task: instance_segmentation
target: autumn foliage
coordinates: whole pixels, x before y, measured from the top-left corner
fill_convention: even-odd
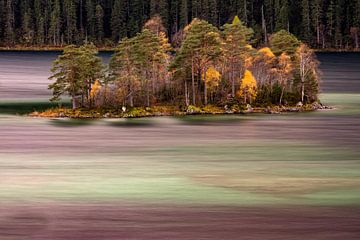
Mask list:
[[[54,99],[59,99],[60,95],[68,93],[74,100],[81,96],[81,107],[151,107],[161,105],[183,106],[195,108],[208,105],[225,108],[230,105],[235,105],[239,106],[248,104],[261,106],[276,105],[295,105],[299,102],[310,103],[316,101],[319,90],[319,79],[318,63],[312,50],[289,33],[282,30],[272,36],[267,46],[263,46],[258,49],[252,45],[253,30],[249,28],[237,17],[230,23],[225,25],[220,29],[201,19],[195,19],[181,31],[173,45],[168,38],[162,20],[158,15],[146,22],[141,32],[132,38],[125,38],[121,40],[104,74],[98,74],[105,69],[100,65],[93,46],[67,49],[55,62],[52,79],[56,79],[56,84],[49,85],[54,91]],[[96,67],[97,72],[88,70]]]

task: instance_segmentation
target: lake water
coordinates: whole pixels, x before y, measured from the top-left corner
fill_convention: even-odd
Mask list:
[[[196,117],[82,121],[39,119],[0,113],[0,236],[6,239],[204,239],[271,239],[359,239],[360,232],[360,53],[322,53],[318,54],[323,75],[321,100],[336,109],[302,114],[227,116],[204,116]],[[47,99],[50,93],[46,90],[51,62],[56,56],[57,52],[0,52],[0,102],[23,101],[31,99]],[[104,58],[108,60],[110,53],[103,53]]]

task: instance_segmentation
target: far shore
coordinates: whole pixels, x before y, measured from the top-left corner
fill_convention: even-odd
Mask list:
[[[60,46],[29,46],[17,45],[15,46],[0,46],[0,51],[37,51],[41,52],[52,51],[63,51],[63,50],[66,45]],[[323,48],[318,49],[314,48],[314,51],[319,53],[336,52],[340,53],[343,52],[360,52],[360,49],[341,49],[329,48],[321,49]],[[115,51],[116,47],[112,46],[97,46],[99,51],[106,52],[111,52]]]

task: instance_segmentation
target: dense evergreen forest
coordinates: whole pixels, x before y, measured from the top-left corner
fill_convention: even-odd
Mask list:
[[[203,19],[218,27],[231,21],[235,15],[239,16],[244,23],[255,30],[255,36],[256,44],[267,42],[270,34],[281,29],[286,29],[305,42],[316,48],[345,48],[350,49],[359,48],[360,10],[360,0],[0,0],[0,45],[5,46],[21,45],[26,46],[60,46],[70,44],[80,44],[84,42],[93,42],[100,46],[112,46],[125,37],[131,37],[140,31],[145,21],[155,14],[160,14],[171,40],[176,40],[177,33],[194,18]]]

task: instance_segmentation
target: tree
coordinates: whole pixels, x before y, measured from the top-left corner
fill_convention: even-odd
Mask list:
[[[125,91],[124,97],[124,101],[129,103],[130,107],[134,107],[134,98],[139,88],[140,84],[140,73],[137,67],[138,63],[136,57],[137,46],[134,38],[132,39],[124,38],[119,44],[116,49],[115,53],[112,57],[110,63],[110,75],[111,81],[118,85],[118,89],[123,88]]]
[[[94,45],[90,44],[79,47],[72,45],[65,47],[63,54],[58,57],[54,62],[51,71],[54,74],[48,79],[56,81],[54,83],[49,85],[49,89],[53,90],[53,97],[50,101],[59,101],[62,94],[67,94],[71,97],[73,109],[77,108],[80,101],[83,107],[85,99],[89,104],[91,89],[91,87],[95,80],[101,77],[102,67],[100,58],[95,55],[97,55],[97,51]]]
[[[244,100],[245,104],[247,104],[249,100],[250,105],[255,98],[256,98],[257,92],[257,84],[256,80],[253,75],[251,71],[247,70],[246,70],[244,74],[244,76],[241,82],[240,90],[238,91],[237,95]]]
[[[289,84],[290,81],[292,77],[293,71],[293,65],[290,56],[289,57],[286,53],[282,53],[279,57],[278,62],[277,72],[278,76],[278,82],[281,88],[281,93],[279,103],[281,106],[283,102],[284,93],[286,88]]]
[[[127,10],[128,6],[127,5],[127,1],[123,0],[115,0],[112,13],[111,19],[111,23],[112,37],[115,42],[118,42],[123,38],[127,36]]]
[[[232,97],[235,97],[236,89],[235,83],[237,78],[241,78],[244,63],[248,50],[247,46],[253,34],[253,30],[245,26],[236,15],[232,23],[233,24],[225,24],[223,28],[224,42],[224,60],[232,87],[232,92],[231,90]]]
[[[66,29],[65,35],[66,34],[67,43],[70,44],[76,42],[76,29],[77,31],[76,25],[77,19],[75,2],[74,1],[76,0],[64,0],[64,17]]]
[[[275,30],[278,31],[284,29],[288,31],[289,31],[289,5],[288,0],[282,0],[281,2],[281,6],[279,5],[280,8],[278,12],[277,19],[276,17]]]
[[[178,53],[176,61],[181,61],[183,64],[191,67],[192,83],[192,99],[193,105],[196,105],[196,100],[195,77],[197,72],[200,79],[203,73],[206,73],[209,66],[217,61],[221,55],[222,51],[221,47],[222,41],[220,34],[217,28],[205,21],[204,20],[194,19],[190,25],[186,27],[185,32],[185,38],[181,47]],[[203,84],[204,94],[204,104],[207,105],[207,88],[206,84]],[[203,79],[203,83],[206,83],[206,79]]]
[[[319,82],[318,63],[314,54],[313,50],[309,49],[305,44],[301,44],[296,53],[297,56],[298,68],[301,84],[300,90],[301,102],[304,103],[306,96],[312,100],[314,100],[313,98],[317,96],[319,89]],[[309,91],[306,93],[306,85],[310,85]]]
[[[103,40],[104,36],[104,24],[103,20],[104,16],[104,12],[102,7],[99,3],[96,7],[95,14],[96,18],[96,22],[95,27],[96,25],[96,41],[101,44]]]
[[[221,76],[220,72],[216,70],[213,66],[210,66],[205,74],[203,74],[203,79],[206,79],[203,81],[207,81],[205,83],[210,92],[210,93],[214,92],[217,87],[219,86],[221,78]]]
[[[4,23],[5,28],[4,32],[5,38],[6,43],[10,45],[16,44],[15,43],[15,39],[16,35],[15,34],[15,20],[14,1],[12,0],[6,0],[5,11],[5,25]]]
[[[24,14],[22,21],[22,29],[24,42],[27,44],[32,44],[34,39],[34,34],[32,17],[30,9],[28,9]]]
[[[310,40],[311,32],[311,28],[310,11],[310,7],[309,0],[302,0],[302,5],[301,3],[302,9],[302,31],[303,39],[309,42]]]
[[[321,42],[321,21],[323,12],[322,11],[322,6],[321,4],[322,0],[314,0],[311,2],[312,18],[312,26],[316,31],[316,42],[317,46],[320,46]]]
[[[272,51],[276,54],[274,55],[279,55],[284,52],[285,52],[290,55],[293,55],[296,51],[300,44],[300,41],[292,34],[284,30],[280,30],[272,35],[270,40],[270,44]]]
[[[50,24],[49,34],[52,40],[53,45],[55,45],[55,46],[60,44],[61,26],[61,13],[60,4],[59,0],[53,0],[53,8],[52,8]]]
[[[272,97],[274,80],[275,76],[274,75],[274,71],[276,64],[276,55],[272,52],[270,48],[266,47],[260,49],[256,52],[246,59],[245,65],[247,69],[251,71],[252,74],[255,78],[257,82],[257,87],[259,95],[261,95],[261,99],[267,102],[272,102]]]

